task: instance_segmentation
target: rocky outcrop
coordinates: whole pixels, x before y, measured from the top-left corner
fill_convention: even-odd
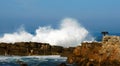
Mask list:
[[[82,43],[82,45],[75,48],[72,54],[72,55],[69,56],[67,60],[68,63],[76,63],[77,65],[78,66],[120,66],[120,37],[118,36],[104,36],[102,42],[97,42],[87,43],[89,42]]]
[[[52,46],[47,43],[43,43],[31,42],[17,42],[13,44],[9,43],[0,43],[0,55],[16,55],[21,56],[36,55],[58,55],[67,56],[67,52],[68,53],[74,52],[70,49],[72,48],[65,48],[61,46]]]
[[[120,66],[120,36],[111,36],[105,35],[102,40],[101,42],[83,42],[81,45],[81,46],[65,48],[61,46],[51,46],[50,44],[46,43],[29,42],[17,42],[13,44],[11,43],[0,43],[0,55],[17,55],[21,56],[36,55],[59,55],[68,57],[67,62],[71,64],[74,64],[78,66]],[[65,66],[65,62],[64,64],[60,64],[60,66]]]

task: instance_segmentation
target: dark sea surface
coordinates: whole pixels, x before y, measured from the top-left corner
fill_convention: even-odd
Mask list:
[[[59,64],[64,62],[65,63],[66,63],[66,59],[68,58],[64,57],[61,57],[58,55],[52,55],[48,56],[0,56],[0,66],[21,66],[19,65],[23,63],[28,65],[29,66],[58,66]]]

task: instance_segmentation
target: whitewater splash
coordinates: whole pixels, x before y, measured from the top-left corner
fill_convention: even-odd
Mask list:
[[[35,42],[50,43],[52,45],[58,45],[66,47],[71,46],[76,46],[82,42],[89,34],[89,33],[77,20],[70,18],[66,18],[62,20],[60,26],[59,24],[59,28],[58,29],[54,29],[50,26],[40,27],[37,29],[36,30],[35,35],[33,35],[24,30],[24,28],[21,29],[17,32],[11,33],[13,34],[7,33],[2,36],[4,37],[0,37],[0,42],[12,43],[17,42],[31,42],[29,41]],[[91,38],[90,36],[89,38]]]
[[[28,65],[29,66],[56,66],[63,62],[67,62],[66,61],[67,58],[65,57],[61,57],[58,55],[52,55],[48,56],[0,56],[0,66],[20,66],[21,63],[24,63]]]

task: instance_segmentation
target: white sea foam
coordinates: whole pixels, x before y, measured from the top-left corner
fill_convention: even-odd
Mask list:
[[[0,38],[0,42],[14,43],[15,42],[28,42],[30,41],[37,42],[50,43],[52,45],[58,45],[66,47],[72,46],[76,46],[82,42],[82,41],[86,40],[86,37],[91,39],[93,37],[91,36],[92,37],[87,37],[89,34],[89,32],[75,19],[71,18],[66,18],[62,20],[60,24],[58,29],[55,29],[50,26],[39,27],[37,30],[36,28],[35,35],[33,35],[24,30],[24,28],[21,29],[17,32],[11,33],[13,34],[7,33],[6,33],[1,37]]]
[[[54,59],[55,62],[56,60],[59,61],[59,60],[64,61],[68,58],[64,57],[60,57],[59,55],[50,55],[48,56],[0,56],[0,62],[15,62],[13,63],[17,62],[15,63],[19,62],[17,63],[22,62],[28,62],[26,63],[30,62],[39,61],[39,62],[48,61],[48,59]]]

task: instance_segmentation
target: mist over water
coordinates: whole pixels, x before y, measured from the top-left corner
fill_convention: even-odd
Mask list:
[[[26,31],[25,31],[23,27],[21,28],[16,32],[9,34],[11,33],[6,33],[1,37],[0,38],[0,42],[10,43],[19,42],[31,42],[29,41],[35,42],[50,43],[52,45],[57,45],[67,47],[71,46],[75,46],[80,45],[81,42],[85,40],[89,40],[87,39],[91,40],[93,39],[92,35],[91,37],[87,29],[84,28],[76,19],[70,18],[66,18],[62,20],[61,21],[61,22],[58,29],[51,28],[53,27],[51,26],[38,27],[40,28],[36,29],[35,34],[35,35],[32,34]]]

